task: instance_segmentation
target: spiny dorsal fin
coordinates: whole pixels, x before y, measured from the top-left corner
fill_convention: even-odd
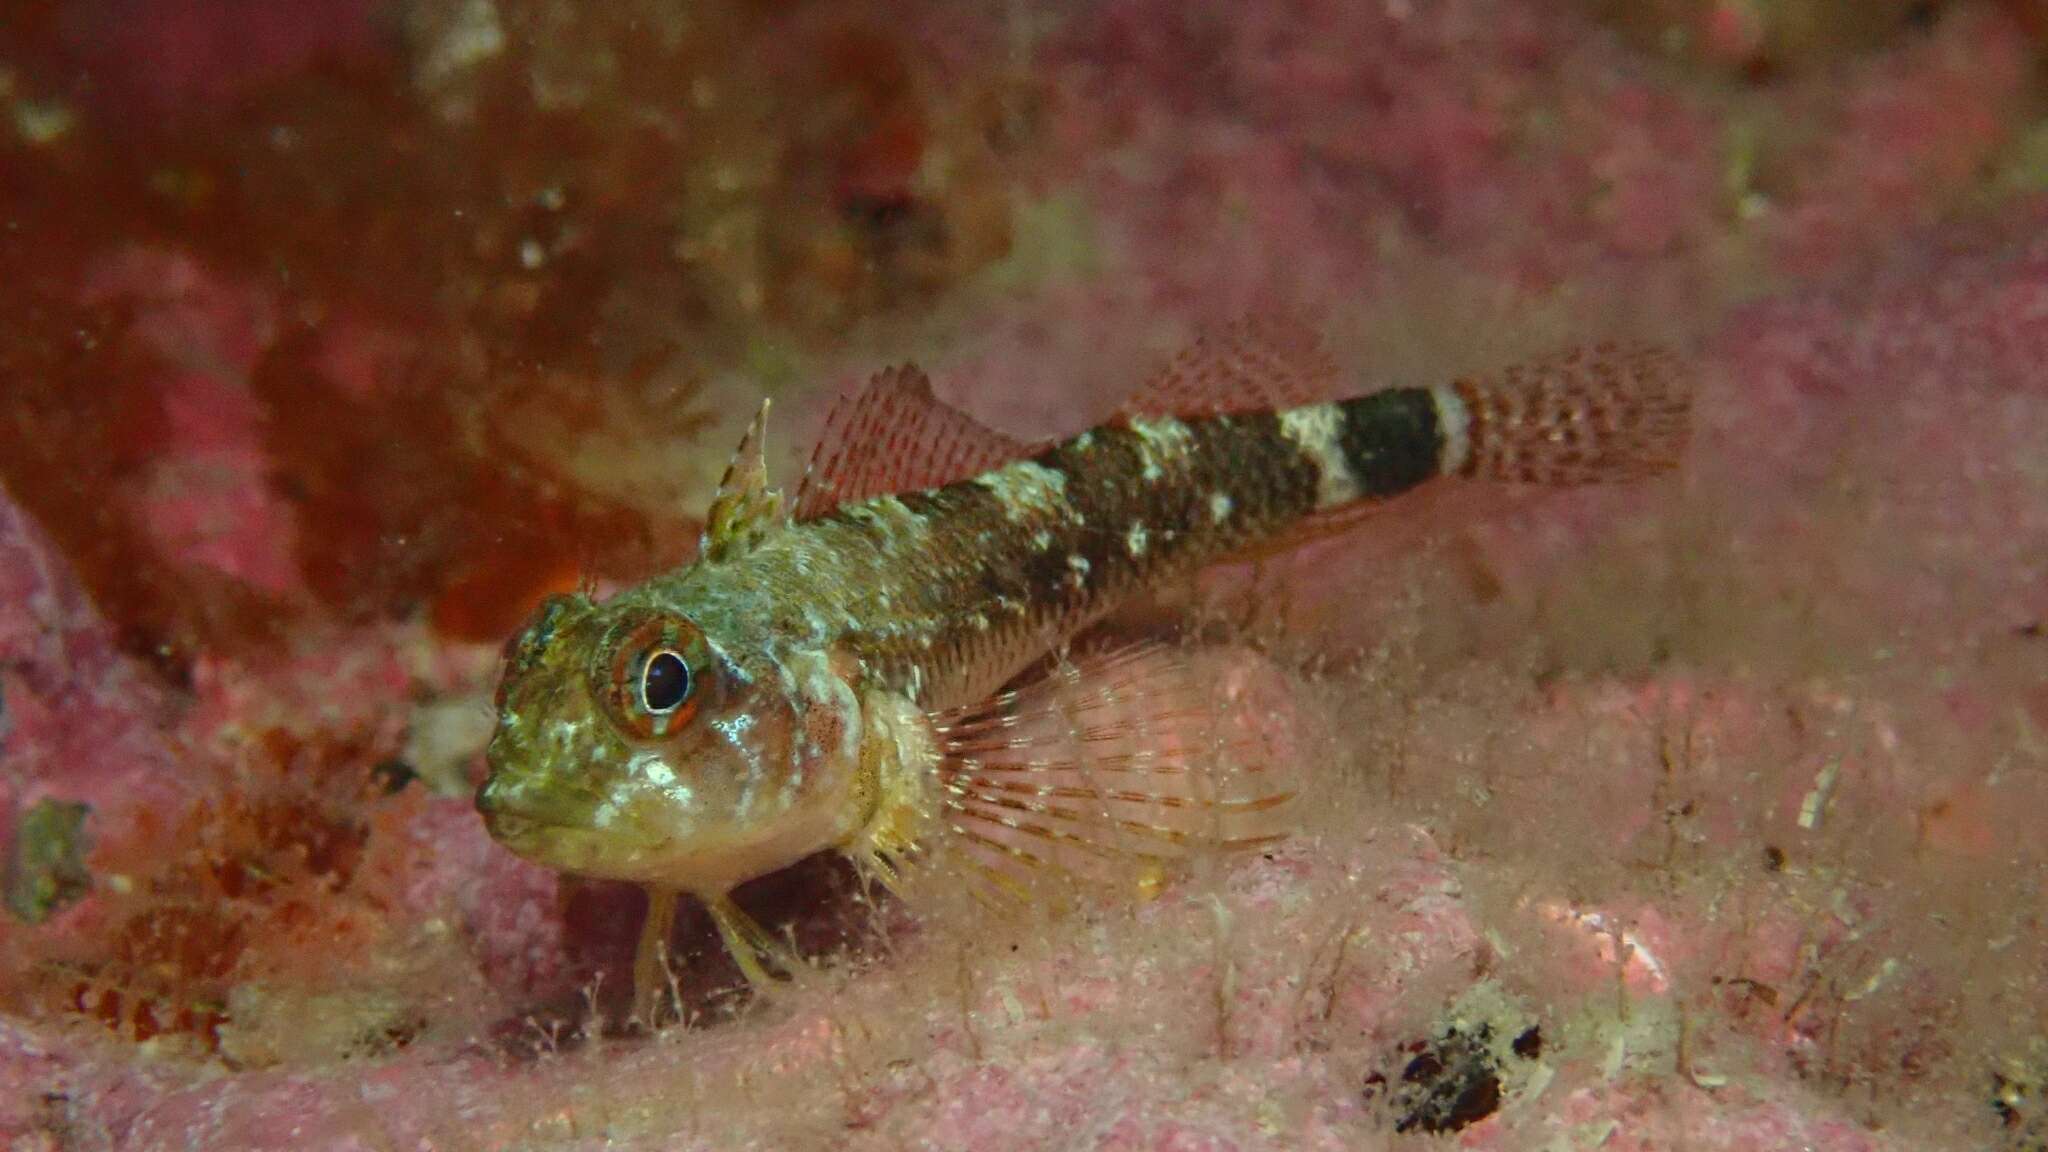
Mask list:
[[[780,492],[768,487],[765,447],[765,428],[771,404],[765,399],[732,458],[707,514],[706,524],[700,544],[700,554],[709,557],[731,556],[752,546],[763,534],[786,520]]]
[[[1146,417],[1195,417],[1265,409],[1285,409],[1337,399],[1343,375],[1311,326],[1284,316],[1260,315],[1243,318],[1221,328],[1205,331],[1151,378],[1121,407],[1124,415]]]
[[[814,519],[843,504],[872,497],[934,487],[960,480],[1025,456],[1029,449],[1018,441],[986,428],[968,415],[937,399],[924,372],[908,364],[878,372],[861,391],[841,399],[830,412],[794,502],[793,514],[797,520]]]
[[[1196,653],[1150,641],[1057,661],[1044,674],[980,704],[937,715],[949,857],[1002,894],[1059,898],[1072,885],[1146,896],[1205,852],[1250,848],[1279,840],[1289,828],[1287,807],[1296,790],[1291,713],[1277,671],[1246,650]]]

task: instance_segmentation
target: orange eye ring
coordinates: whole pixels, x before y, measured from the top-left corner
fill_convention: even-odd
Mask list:
[[[596,687],[613,719],[628,735],[641,740],[659,740],[680,731],[695,716],[703,667],[701,637],[686,620],[666,615],[639,620],[620,629],[606,646],[612,654]]]

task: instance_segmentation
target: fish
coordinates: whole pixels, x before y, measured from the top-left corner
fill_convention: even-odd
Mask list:
[[[651,896],[634,968],[637,1006],[658,987],[677,899],[699,899],[745,978],[763,988],[801,961],[733,902],[736,887],[821,852],[843,853],[866,881],[901,892],[909,875],[957,879],[1028,900],[1053,878],[1153,892],[1197,852],[1272,843],[1300,786],[1248,753],[1200,661],[1153,641],[1081,651],[1090,629],[1122,607],[1206,567],[1345,529],[1364,512],[1431,483],[1469,481],[1569,486],[1645,479],[1676,468],[1686,450],[1692,392],[1682,358],[1656,346],[1598,345],[1436,385],[1366,389],[1351,385],[1306,327],[1249,320],[1201,337],[1156,375],[1111,420],[1056,442],[1026,446],[938,400],[926,375],[909,364],[882,371],[834,411],[793,500],[768,483],[765,402],[710,504],[696,560],[601,601],[583,594],[551,596],[508,644],[478,808],[491,836],[515,853],[567,873],[639,883]]]

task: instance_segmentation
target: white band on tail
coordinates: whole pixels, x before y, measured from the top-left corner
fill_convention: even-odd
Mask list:
[[[1438,471],[1445,475],[1455,474],[1465,467],[1471,453],[1470,428],[1470,413],[1465,403],[1452,385],[1436,386],[1430,390],[1434,402],[1441,446]]]

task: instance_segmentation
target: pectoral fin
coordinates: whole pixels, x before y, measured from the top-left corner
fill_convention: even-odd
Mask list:
[[[940,775],[950,854],[1002,893],[1030,896],[1079,885],[1146,897],[1205,853],[1257,847],[1285,837],[1296,786],[1286,701],[1274,699],[1279,675],[1249,652],[1191,652],[1158,643],[1146,643],[1059,661],[1037,679],[977,706],[938,716],[935,728],[941,746]]]

